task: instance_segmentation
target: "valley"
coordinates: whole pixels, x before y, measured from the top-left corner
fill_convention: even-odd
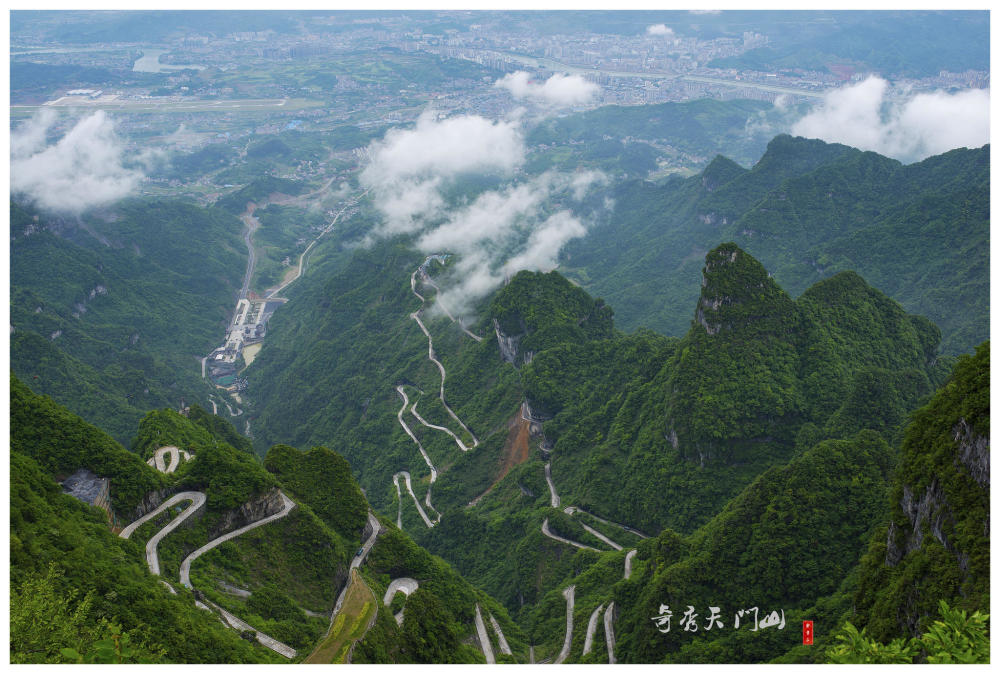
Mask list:
[[[990,168],[988,11],[689,11],[269,10],[11,12],[10,385],[10,660],[12,664],[656,664],[985,663],[989,661]]]

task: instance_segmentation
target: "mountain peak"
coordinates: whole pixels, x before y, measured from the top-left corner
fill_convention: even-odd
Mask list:
[[[748,326],[776,313],[781,314],[793,308],[792,300],[771,278],[762,264],[733,243],[729,242],[718,246],[706,255],[705,266],[702,271],[702,289],[696,312],[696,320],[709,335],[714,335],[724,329],[732,329],[738,326]]]
[[[701,175],[702,184],[705,189],[710,192],[749,171],[724,155],[719,154],[714,158],[704,170]]]

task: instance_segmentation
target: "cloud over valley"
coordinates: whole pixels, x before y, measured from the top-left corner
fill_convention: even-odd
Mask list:
[[[475,303],[501,284],[505,278],[522,269],[545,270],[555,267],[560,250],[569,241],[587,233],[581,203],[592,187],[605,181],[604,174],[594,171],[561,172],[549,171],[530,177],[519,173],[527,154],[519,121],[492,121],[476,115],[463,115],[442,119],[426,112],[411,129],[393,129],[369,148],[371,161],[361,174],[362,184],[371,191],[382,221],[369,236],[368,241],[399,234],[414,235],[414,246],[423,253],[453,253],[457,258],[442,286],[440,299],[452,313],[468,316],[474,311]],[[486,175],[491,179],[486,188],[469,186]]]
[[[11,192],[32,202],[43,209],[63,214],[79,214],[91,208],[109,204],[130,194],[144,177],[143,170],[128,158],[124,144],[116,134],[112,120],[101,110],[80,119],[57,141],[49,143],[49,133],[58,118],[53,110],[43,110],[14,130],[11,136]]]

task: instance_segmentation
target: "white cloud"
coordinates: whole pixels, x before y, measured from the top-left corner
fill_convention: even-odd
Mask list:
[[[586,233],[586,228],[579,218],[566,209],[546,215],[553,202],[566,198],[581,199],[586,189],[605,180],[605,176],[595,170],[576,174],[546,172],[526,182],[482,193],[470,204],[455,210],[438,226],[426,231],[417,241],[417,248],[428,254],[443,252],[455,253],[458,258],[444,284],[440,298],[452,314],[467,315],[472,313],[475,303],[502,283],[504,278],[522,270],[549,270],[557,266],[558,253],[568,241]]]
[[[366,152],[372,159],[360,176],[361,185],[374,191],[376,205],[386,218],[373,234],[379,236],[420,231],[425,222],[438,216],[444,205],[441,189],[445,183],[463,174],[476,173],[510,174],[523,163],[526,153],[519,122],[491,121],[479,116],[465,115],[438,120],[433,112],[423,113],[412,129],[390,129],[381,141],[373,142]]]
[[[542,83],[533,81],[530,74],[524,71],[519,71],[507,75],[495,82],[494,87],[506,89],[517,99],[527,99],[546,106],[561,107],[585,104],[597,96],[601,89],[598,85],[578,75],[554,74]]]
[[[372,190],[374,204],[383,217],[364,242],[399,234],[413,235],[415,248],[427,254],[448,253],[457,256],[446,277],[438,280],[442,290],[440,299],[453,315],[470,316],[477,302],[501,284],[505,277],[521,269],[550,269],[555,267],[559,252],[568,241],[587,232],[583,221],[569,209],[581,202],[591,188],[608,180],[600,171],[557,172],[551,171],[529,178],[516,179],[467,199],[450,202],[446,195],[462,176],[485,175],[512,177],[525,160],[526,151],[522,134],[523,114],[502,122],[469,115],[440,120],[426,112],[412,129],[390,130],[382,141],[372,143],[364,154],[371,159],[361,174],[361,184]],[[564,81],[546,82],[549,98],[568,98],[563,92]]]
[[[723,10],[719,10],[689,10],[690,13],[696,15],[706,15],[721,14]]]
[[[792,125],[792,134],[846,144],[865,150],[871,150],[906,162],[915,161],[959,147],[979,147],[989,142],[989,91],[973,89],[952,93],[942,91],[914,94],[894,94],[886,80],[876,77],[870,77],[860,83],[843,87],[826,94],[821,105]]]
[[[25,197],[44,209],[66,214],[79,214],[93,207],[105,205],[123,198],[133,191],[144,176],[142,171],[128,161],[124,145],[114,132],[113,122],[100,110],[78,121],[61,139],[50,145],[46,138],[57,116],[53,111],[44,110],[11,133],[11,192]],[[152,155],[143,154],[134,158],[143,162],[148,161]]]
[[[658,24],[649,25],[646,30],[647,35],[656,36],[663,36],[672,37],[675,33],[671,28],[662,23]]]

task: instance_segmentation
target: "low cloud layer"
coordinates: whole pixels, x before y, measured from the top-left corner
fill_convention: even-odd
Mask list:
[[[562,107],[586,104],[596,97],[600,91],[600,86],[578,75],[554,74],[542,83],[532,81],[530,73],[519,71],[507,75],[496,82],[494,86],[508,90],[516,99],[525,99],[545,106]]]
[[[413,234],[415,247],[426,254],[449,253],[457,257],[447,277],[440,280],[442,291],[439,299],[453,315],[471,316],[476,302],[500,285],[504,279],[522,269],[545,270],[555,267],[560,250],[569,241],[586,233],[585,223],[575,212],[591,188],[607,179],[597,171],[569,173],[549,172],[527,179],[517,179],[515,173],[525,160],[525,149],[518,121],[494,122],[478,116],[462,116],[441,120],[425,114],[412,129],[393,130],[369,148],[370,163],[361,174],[362,184],[372,190],[375,205],[385,220],[369,235],[368,241],[397,234]],[[498,175],[505,181],[501,187],[481,192],[472,199],[451,203],[445,194],[463,176]]]
[[[596,172],[569,174],[547,172],[526,182],[482,193],[471,203],[450,213],[442,223],[424,233],[417,241],[417,248],[428,254],[444,252],[457,254],[457,260],[443,284],[439,300],[454,314],[468,316],[473,313],[475,303],[520,270],[547,271],[556,267],[559,252],[566,243],[587,233],[585,223],[572,211],[590,187],[605,180],[603,174]]]
[[[840,88],[827,94],[821,105],[792,125],[791,132],[797,135],[846,144],[865,150],[870,150],[907,162],[915,161],[959,147],[979,147],[989,142],[989,90],[972,89],[953,93],[941,91],[914,94],[894,93],[885,79],[870,77],[860,83]]]
[[[646,31],[647,35],[656,36],[663,36],[672,37],[675,33],[671,28],[662,23],[658,24],[654,24],[647,27]]]
[[[464,174],[481,173],[510,174],[523,163],[526,152],[520,128],[516,122],[491,121],[479,116],[465,115],[438,120],[434,113],[424,113],[413,129],[391,129],[381,141],[374,142],[366,151],[371,160],[360,176],[360,183],[371,191],[386,220],[375,230],[376,237],[420,231],[427,221],[440,216],[444,201],[441,191],[449,182]]]
[[[47,143],[48,133],[58,117],[53,110],[43,110],[14,130],[11,136],[11,192],[28,199],[41,208],[63,214],[79,214],[91,208],[109,204],[130,194],[144,177],[143,171],[127,162],[124,143],[115,135],[113,121],[101,110],[81,119],[60,139],[52,144]]]

